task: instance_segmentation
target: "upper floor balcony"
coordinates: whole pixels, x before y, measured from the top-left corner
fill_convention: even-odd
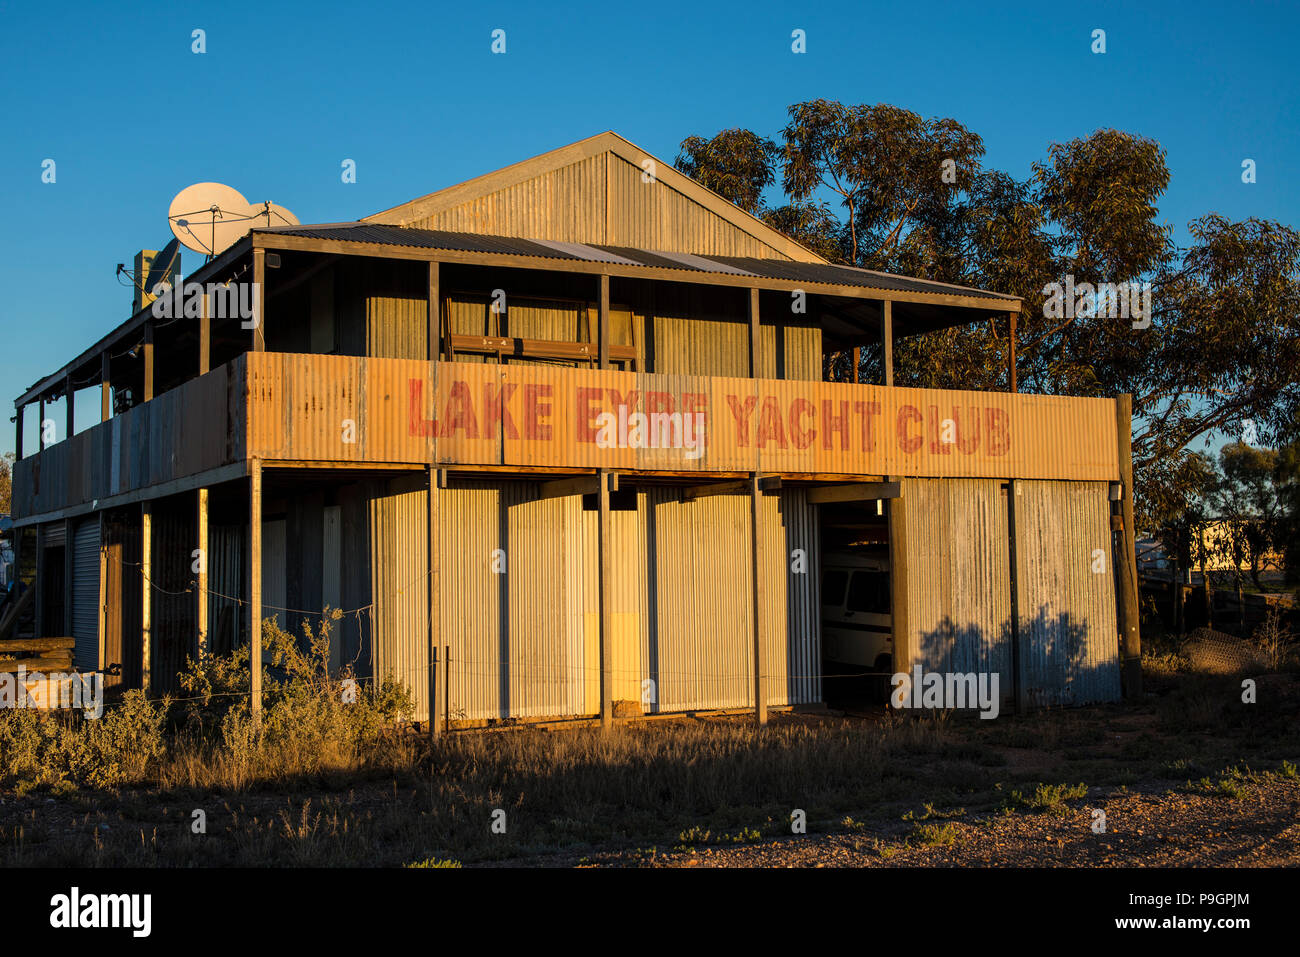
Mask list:
[[[39,406],[39,441],[15,466],[14,516],[21,523],[70,515],[238,477],[253,459],[273,467],[414,468],[425,466],[521,473],[590,471],[806,477],[907,476],[1115,480],[1118,476],[1116,410],[1112,400],[893,387],[893,339],[956,324],[1014,317],[1021,303],[1009,297],[821,264],[702,257],[383,227],[348,225],[256,231],[199,271],[160,308],[149,307],[16,400],[20,454],[25,407]],[[99,385],[102,422],[75,433],[73,395],[89,381]],[[68,404],[62,441],[50,441],[45,403],[61,395]],[[839,356],[842,369],[878,368],[880,382],[826,381]]]

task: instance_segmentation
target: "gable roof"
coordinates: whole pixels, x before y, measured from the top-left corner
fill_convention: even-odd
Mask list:
[[[622,245],[704,255],[735,255],[825,264],[826,260],[614,132],[605,132],[458,184],[364,218],[360,222],[560,241]],[[652,178],[641,175],[649,168]]]

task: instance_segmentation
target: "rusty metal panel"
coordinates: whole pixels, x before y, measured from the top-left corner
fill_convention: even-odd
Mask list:
[[[908,585],[907,618],[914,663],[927,672],[958,673],[998,673],[1001,697],[1012,696],[1011,661],[1009,540],[1006,498],[998,480],[954,480],[915,479],[903,482],[903,497],[893,505],[904,510],[907,532]]]
[[[428,490],[423,477],[405,476],[372,483],[369,512],[372,589],[371,632],[376,679],[387,677],[403,683],[410,693],[414,706],[413,720],[428,720],[428,528]]]
[[[1016,501],[1016,539],[1020,629],[1025,696],[1033,706],[1072,705],[1120,699],[1117,625],[1107,482],[1042,482],[1020,481]]]
[[[688,469],[972,478],[1050,478],[1112,482],[1119,475],[1113,400],[902,388],[742,377],[668,375],[550,366],[436,363],[407,360],[249,354],[248,454],[271,458],[422,464],[430,461],[435,440],[440,463]],[[654,393],[675,397],[677,410],[689,406],[705,415],[706,447],[702,456],[690,457],[634,440],[630,429],[620,428],[621,441],[601,445],[597,426],[602,412],[617,418],[620,404],[634,412],[639,398]],[[349,444],[345,423],[355,424]]]

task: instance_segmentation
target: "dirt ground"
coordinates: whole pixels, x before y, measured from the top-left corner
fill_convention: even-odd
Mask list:
[[[915,828],[897,820],[878,819],[861,823],[849,833],[781,837],[741,846],[685,846],[511,862],[539,866],[624,867],[756,867],[760,868],[835,867],[1289,867],[1300,865],[1300,779],[1265,781],[1228,805],[1220,795],[1124,792],[1089,795],[1065,814],[992,814],[954,817],[941,823],[952,828],[942,839],[951,843],[928,844],[914,836]],[[1105,813],[1105,832],[1093,833],[1096,808]]]

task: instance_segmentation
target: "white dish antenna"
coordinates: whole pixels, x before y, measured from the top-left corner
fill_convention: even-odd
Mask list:
[[[184,189],[172,200],[168,213],[169,224],[176,238],[188,248],[213,257],[228,248],[254,228],[298,224],[298,220],[288,209],[271,202],[251,204],[237,190],[219,183],[208,182],[195,184]]]

